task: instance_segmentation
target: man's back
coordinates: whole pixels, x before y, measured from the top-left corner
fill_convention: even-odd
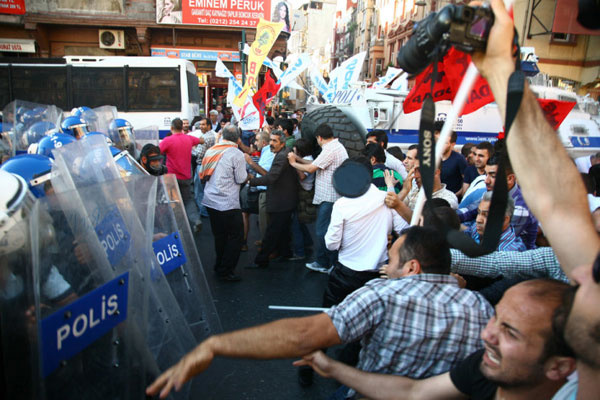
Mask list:
[[[319,204],[324,201],[329,202],[333,202],[340,197],[333,188],[332,183],[332,177],[334,172],[348,157],[347,151],[337,139],[334,139],[324,145],[321,154],[312,163],[319,168],[316,172],[314,204]]]
[[[162,153],[167,155],[167,166],[168,172],[176,175],[177,179],[182,180],[186,180],[191,178],[191,152],[192,148],[200,143],[199,139],[190,135],[180,133],[168,136],[160,142],[159,146]]]
[[[240,184],[244,182],[247,177],[246,164],[243,153],[236,148],[226,149],[215,168],[214,172],[206,184],[204,194],[202,205],[221,211],[235,209],[240,209],[239,194]]]
[[[371,184],[367,192],[356,198],[343,197],[337,200],[333,207],[332,216],[325,239],[326,244],[329,250],[339,250],[338,259],[344,266],[356,271],[371,271],[376,269],[379,264],[387,259],[388,234],[392,231],[393,226],[397,232],[409,225],[397,215],[394,220],[394,211],[385,206],[384,201],[386,196],[386,192],[381,191]]]
[[[342,341],[348,343],[364,336],[358,368],[364,371],[395,374],[420,379],[446,372],[453,366],[483,345],[479,335],[495,312],[490,304],[478,293],[459,288],[456,279],[449,275],[431,274],[420,274],[392,280],[377,279],[370,281],[362,288],[349,295],[341,304],[330,309],[327,313],[331,318]]]

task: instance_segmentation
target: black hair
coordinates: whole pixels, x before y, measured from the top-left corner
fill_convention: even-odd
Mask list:
[[[417,144],[413,144],[409,146],[408,149],[409,150],[414,150],[414,149],[418,150],[418,146]]]
[[[596,187],[596,182],[593,176],[589,174],[584,173],[580,173],[581,177],[586,188],[587,193],[590,194],[594,195]]]
[[[294,147],[295,146],[299,156],[304,157],[309,155],[312,154],[313,148],[310,142],[304,138],[300,138],[295,141]]]
[[[387,152],[401,161],[402,161],[405,159],[405,155],[402,151],[400,147],[395,146],[387,149]]]
[[[594,164],[589,170],[588,174],[593,178],[594,178],[595,184],[595,192],[600,195],[600,164]]]
[[[475,145],[474,143],[468,142],[463,145],[461,149],[461,154],[466,158],[468,157],[471,151],[471,150]]]
[[[490,157],[487,163],[488,166],[498,165],[499,162],[501,157],[503,157],[503,153],[498,153],[500,152],[495,151],[494,155]],[[511,163],[510,164],[510,159],[507,157],[504,162],[505,166],[505,171],[507,175],[514,174]]]
[[[366,137],[367,139],[370,137],[375,137],[377,143],[383,143],[383,149],[387,148],[388,142],[388,137],[386,132],[382,130],[378,129],[369,132]]]
[[[323,123],[316,128],[315,133],[315,137],[320,137],[325,140],[330,139],[334,137],[332,128],[328,125],[325,123]]]
[[[373,169],[371,163],[370,164],[370,159],[365,156],[361,155],[357,155],[352,157],[345,160],[344,161],[340,166],[345,164],[346,163],[357,162],[364,165],[364,166],[368,168],[369,172],[372,174]]]
[[[275,126],[281,126],[281,129],[285,132],[287,136],[289,136],[293,135],[293,131],[294,127],[293,126],[293,122],[289,119],[284,118],[280,118],[275,122]]]
[[[491,143],[487,141],[484,141],[477,144],[476,148],[482,150],[487,150],[489,157],[493,156],[494,152],[494,148],[492,144]]]
[[[265,121],[266,119],[266,121],[269,126],[273,126],[275,121],[275,119],[271,116],[266,116]]]
[[[385,163],[386,159],[385,151],[379,144],[375,143],[368,143],[363,150],[362,153],[369,161],[372,157],[376,157],[375,158],[376,163]]]
[[[404,241],[399,251],[400,261],[405,262],[415,258],[419,263],[423,273],[445,274],[449,274],[450,270],[451,260],[450,248],[446,240],[439,231],[430,227],[425,227],[413,226],[404,231]]]
[[[432,207],[425,206],[423,210],[423,226],[427,227],[431,227],[439,231],[443,231],[447,227],[457,230],[460,230],[460,220],[455,210],[451,208],[446,200],[438,198],[435,198],[427,201],[440,200],[439,204]],[[442,201],[446,205],[441,205]]]

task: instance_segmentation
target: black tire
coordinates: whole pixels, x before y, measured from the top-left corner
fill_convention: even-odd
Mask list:
[[[344,113],[335,106],[331,105],[326,105],[312,111],[304,116],[301,123],[301,129],[302,137],[308,140],[313,144],[313,148],[319,152],[320,150],[314,133],[319,125],[326,123],[332,128],[334,135],[344,146],[348,153],[349,157],[360,155],[365,146],[365,142],[366,132],[356,127]]]

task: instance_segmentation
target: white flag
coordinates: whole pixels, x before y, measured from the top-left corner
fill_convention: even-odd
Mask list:
[[[366,52],[362,52],[358,54],[343,62],[337,69],[338,70],[335,76],[337,78],[336,81],[335,91],[340,90],[345,90],[350,88],[350,84],[354,82],[358,81],[366,55]]]
[[[378,78],[380,79],[371,86],[376,89],[381,88],[383,88],[391,81],[402,72],[402,69],[395,68],[391,67],[389,67],[385,76]]]
[[[309,54],[304,53],[299,55],[293,64],[289,65],[287,69],[283,73],[279,79],[280,80],[276,83],[280,83],[282,88],[288,86],[290,82],[294,81],[303,71],[311,65],[311,58]]]
[[[236,96],[242,89],[242,87],[235,77],[228,69],[224,64],[218,57],[217,59],[215,69],[215,74],[217,77],[228,78],[229,80],[236,89],[237,91]]]

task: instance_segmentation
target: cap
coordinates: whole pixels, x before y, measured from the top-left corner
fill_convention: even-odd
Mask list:
[[[369,171],[365,165],[357,161],[348,159],[341,164],[336,170],[333,175],[333,186],[338,193],[344,197],[355,198],[360,196],[367,192],[372,181],[372,171]]]

